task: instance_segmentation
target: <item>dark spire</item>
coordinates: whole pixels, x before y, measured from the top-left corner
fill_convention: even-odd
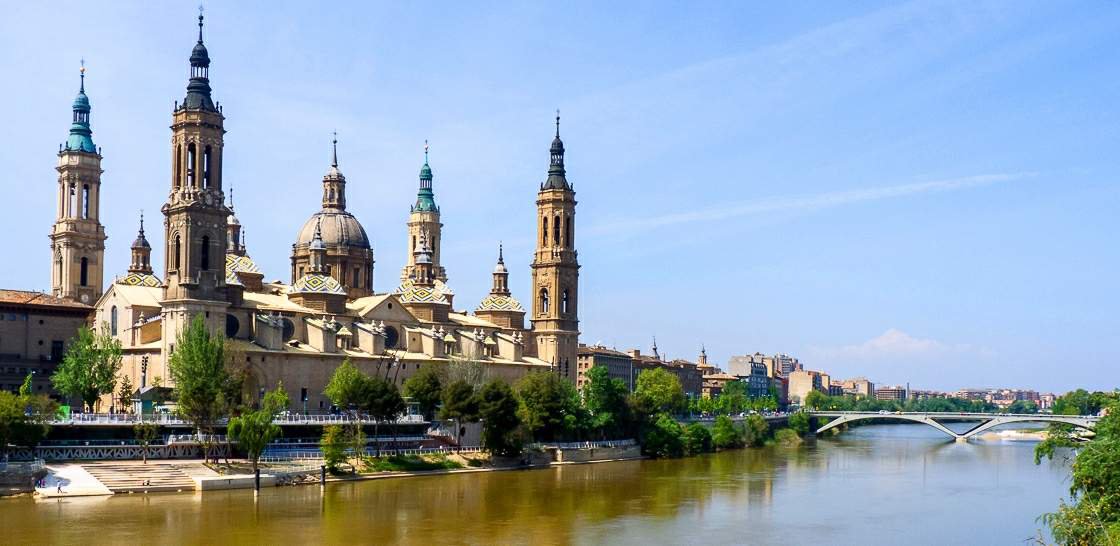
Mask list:
[[[499,244],[499,251],[498,264],[504,264],[503,250],[503,246],[501,242]]]
[[[140,225],[137,237],[131,246],[135,249],[140,248],[150,248],[150,245],[146,238],[144,227],[144,221],[143,212],[141,209],[140,216]]]
[[[429,145],[427,140],[425,140],[424,149],[424,162],[420,170],[419,179],[419,189],[416,203],[412,208],[412,212],[438,212],[438,207],[434,201],[433,180],[433,175],[429,163]]]
[[[202,30],[203,26],[203,9],[200,5],[198,18],[199,32],[198,40],[192,51],[190,58],[191,74],[186,97],[183,102],[182,108],[215,111],[216,110],[210,94],[211,90],[208,77],[208,71],[210,60],[207,49],[203,42]]]
[[[566,173],[564,165],[564,155],[565,151],[564,146],[559,134],[559,126],[560,120],[559,109],[556,112],[556,133],[550,148],[550,164],[546,181],[542,185],[541,190],[557,189],[566,190],[572,189],[566,179]]]
[[[97,151],[91,137],[92,131],[89,123],[91,108],[89,100],[84,89],[84,79],[86,70],[83,57],[80,68],[80,89],[72,105],[72,123],[65,147],[66,151],[79,151],[93,153]]]

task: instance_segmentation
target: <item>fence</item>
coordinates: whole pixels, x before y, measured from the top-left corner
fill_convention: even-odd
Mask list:
[[[142,417],[136,414],[75,413],[64,419],[56,419],[52,424],[59,425],[116,425],[121,426],[134,424],[141,421],[163,425],[173,425],[190,426],[189,422],[170,414],[149,414]],[[294,413],[287,413],[276,416],[273,421],[277,424],[287,425],[349,424],[354,421],[350,416],[344,415],[322,414],[312,414],[306,415]],[[426,422],[421,414],[400,415],[395,421],[378,421],[367,415],[357,415],[357,420],[363,424],[372,424],[376,422],[402,424],[422,424]],[[216,420],[216,424],[225,426],[228,422],[227,418]]]
[[[380,449],[381,456],[413,455],[424,455],[441,454],[446,455],[458,453],[480,453],[485,450],[479,446],[457,448],[451,447],[396,449]],[[280,464],[295,461],[321,461],[323,457],[322,451],[310,450],[300,451],[292,450],[260,457],[260,462],[265,463]],[[367,456],[374,456],[379,452],[374,448],[367,448],[362,453]],[[353,455],[353,450],[347,450],[348,454]]]
[[[0,460],[0,472],[16,474],[32,474],[40,470],[44,467],[44,459],[37,458],[31,461],[14,461]]]
[[[534,443],[527,446],[530,449],[581,449],[604,448],[633,447],[637,445],[636,440],[630,439],[622,440],[575,442]]]

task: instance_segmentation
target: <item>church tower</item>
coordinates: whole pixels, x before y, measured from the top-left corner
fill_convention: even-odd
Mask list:
[[[60,148],[58,155],[58,205],[56,219],[50,235],[52,254],[52,295],[92,305],[102,294],[105,231],[99,220],[99,205],[102,157],[92,141],[90,123],[90,102],[84,90],[84,62],[80,72],[81,83],[79,92],[73,103],[72,123],[67,141]]]
[[[433,188],[433,175],[428,160],[429,146],[425,140],[424,155],[424,163],[420,169],[418,194],[416,203],[411,207],[408,225],[408,260],[400,275],[402,283],[415,276],[417,267],[416,257],[422,254],[430,257],[433,280],[446,284],[447,276],[444,267],[440,265],[441,224],[439,207],[435,204]],[[420,253],[419,242],[423,234],[426,238],[429,253]]]
[[[226,207],[222,184],[224,117],[212,99],[208,73],[210,59],[202,38],[203,16],[199,14],[199,35],[190,57],[190,77],[185,100],[174,109],[171,130],[172,169],[169,199],[162,209],[165,219],[165,284],[162,317],[164,348],[174,343],[178,333],[195,315],[203,314],[213,332],[223,332],[225,327],[225,310],[228,306],[225,273],[225,259],[227,251],[227,218],[231,211]]]
[[[150,260],[151,247],[145,235],[143,214],[141,212],[139,231],[137,237],[131,245],[131,259],[128,272],[144,275],[151,275],[153,271]]]
[[[578,327],[578,262],[574,242],[575,192],[566,179],[564,163],[564,146],[559,134],[559,112],[556,121],[556,134],[550,149],[550,165],[546,181],[541,184],[536,203],[538,232],[536,249],[531,267],[532,273],[533,301],[531,319],[537,357],[553,364],[555,372],[575,382],[577,373]]]

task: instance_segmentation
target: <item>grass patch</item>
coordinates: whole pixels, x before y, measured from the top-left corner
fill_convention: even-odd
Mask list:
[[[445,456],[424,457],[416,455],[399,455],[390,457],[372,458],[365,459],[365,470],[372,472],[442,470],[463,468],[463,464],[450,460]]]

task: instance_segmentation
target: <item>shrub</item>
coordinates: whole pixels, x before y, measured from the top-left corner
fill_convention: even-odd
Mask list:
[[[808,433],[810,428],[810,419],[808,414],[803,412],[796,412],[788,417],[788,427],[798,434],[803,435]]]
[[[681,457],[684,453],[684,445],[683,440],[684,432],[681,426],[668,414],[662,413],[649,426],[643,444],[643,452],[647,455],[658,458],[669,457]]]
[[[708,428],[699,423],[691,423],[685,430],[685,435],[684,439],[686,452],[691,455],[713,451],[713,443],[712,436]]]
[[[753,414],[748,416],[744,423],[746,429],[744,436],[746,444],[751,447],[758,447],[764,444],[769,434],[769,427],[764,418],[757,414]]]
[[[742,435],[740,431],[734,424],[731,418],[725,415],[720,415],[716,420],[712,430],[712,438],[714,446],[719,449],[742,447],[743,443]]]
[[[797,432],[789,428],[784,428],[779,430],[775,434],[775,440],[779,445],[793,446],[801,443],[801,439]]]

